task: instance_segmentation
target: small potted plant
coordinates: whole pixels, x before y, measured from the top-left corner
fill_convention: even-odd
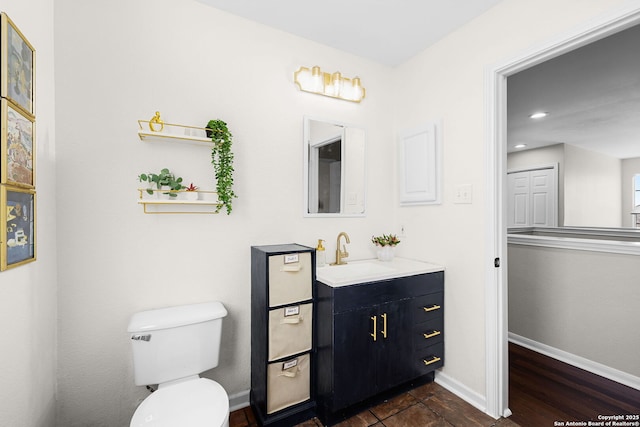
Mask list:
[[[158,191],[156,193],[158,197],[165,196],[171,198],[177,197],[177,192],[185,187],[182,185],[183,177],[177,177],[166,168],[162,168],[159,174],[154,173],[140,174],[138,178],[140,182],[145,182],[149,183],[149,187],[145,191],[153,196],[154,192],[152,186],[154,183]]]
[[[380,236],[372,236],[371,242],[376,246],[377,254],[377,258],[382,261],[391,261],[394,257],[395,248],[400,242],[396,235],[390,234],[384,234]]]
[[[143,173],[138,176],[138,178],[139,182],[146,183],[148,188],[144,189],[146,193],[152,196],[153,196],[154,192],[153,187],[152,174],[148,173]]]
[[[183,189],[185,189],[185,196],[186,200],[198,200],[199,195],[197,191],[199,187],[194,185],[193,183],[189,183],[191,184]]]

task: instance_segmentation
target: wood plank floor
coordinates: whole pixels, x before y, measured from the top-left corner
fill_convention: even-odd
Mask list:
[[[503,418],[496,420],[471,405],[459,397],[435,383],[428,383],[392,398],[370,408],[338,424],[333,427],[465,427],[520,427],[508,419]],[[259,427],[251,408],[247,407],[230,413],[230,427]],[[318,418],[313,418],[294,427],[324,427],[322,422]]]
[[[509,419],[523,427],[542,427],[559,425],[554,422],[581,421],[599,421],[598,415],[640,415],[640,391],[628,387],[514,344],[509,342],[510,388],[510,408],[513,414]]]
[[[426,427],[430,426],[481,427],[545,427],[560,426],[560,422],[577,421],[598,421],[598,415],[640,415],[640,391],[633,389],[511,343],[509,347],[510,371],[510,408],[513,414],[510,418],[495,420],[470,405],[457,396],[434,383],[424,385],[354,416],[335,427]],[[250,407],[232,412],[230,418],[230,427],[258,427]],[[314,418],[296,427],[322,427],[322,423]]]

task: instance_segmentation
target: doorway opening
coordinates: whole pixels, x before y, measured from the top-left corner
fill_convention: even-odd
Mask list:
[[[507,165],[506,161],[507,147],[506,124],[507,120],[506,87],[508,77],[553,58],[636,25],[640,22],[640,9],[636,6],[621,10],[616,14],[591,23],[573,34],[564,37],[538,49],[507,61],[493,68],[486,74],[487,148],[487,206],[488,232],[487,236],[486,305],[486,412],[496,418],[510,415],[508,389],[509,383],[508,354],[507,249]]]

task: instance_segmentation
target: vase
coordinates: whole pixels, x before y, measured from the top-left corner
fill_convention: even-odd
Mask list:
[[[388,262],[388,261],[392,261],[395,255],[395,247],[391,246],[383,246],[377,248],[377,256],[378,260]]]
[[[186,191],[182,194],[184,194],[185,200],[194,201],[199,199],[199,193],[195,191]]]
[[[169,186],[161,186],[157,189],[159,190],[155,192],[157,198],[160,199],[167,200],[171,199],[170,195],[170,191],[171,187]]]

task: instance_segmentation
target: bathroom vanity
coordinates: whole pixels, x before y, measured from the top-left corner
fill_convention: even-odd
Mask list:
[[[344,266],[331,266],[317,269],[316,339],[317,357],[317,394],[318,416],[325,425],[332,425],[374,403],[386,393],[433,380],[434,370],[444,365],[444,269],[437,265],[397,258],[388,263],[372,260],[351,262]]]

